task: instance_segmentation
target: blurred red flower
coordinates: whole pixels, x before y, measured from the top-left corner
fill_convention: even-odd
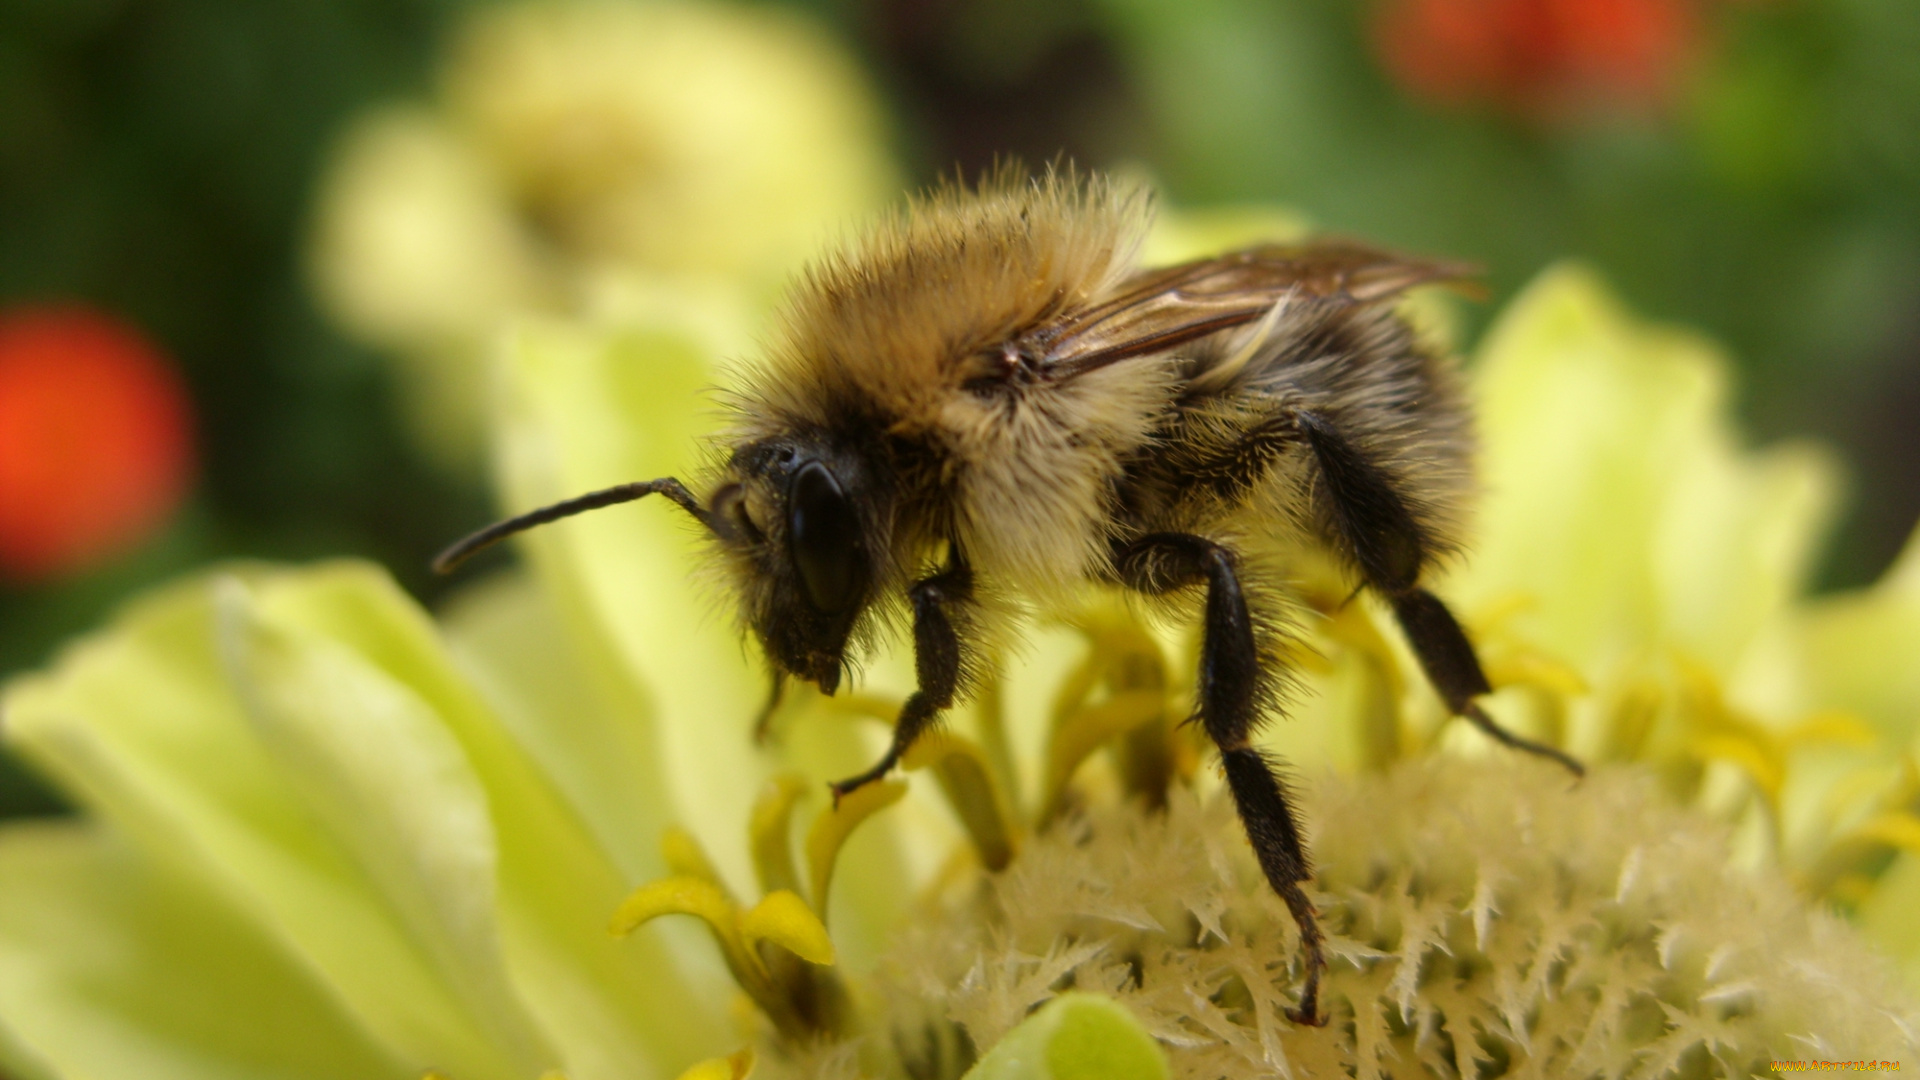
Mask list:
[[[1390,0],[1377,11],[1374,40],[1385,66],[1395,79],[1419,96],[1446,103],[1489,103],[1527,114],[1553,116],[1603,106],[1655,107],[1670,98],[1698,44],[1699,18],[1691,0]]]
[[[0,311],[0,577],[16,581],[43,581],[84,570],[140,544],[168,520],[184,496],[194,469],[189,400],[177,370],[137,330],[103,313],[77,306],[23,306]]]

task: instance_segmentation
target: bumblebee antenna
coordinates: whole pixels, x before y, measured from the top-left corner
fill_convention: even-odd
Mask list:
[[[475,554],[513,535],[581,513],[633,501],[656,493],[665,495],[716,534],[725,533],[717,518],[700,504],[679,480],[671,477],[619,485],[587,493],[494,523],[461,539],[436,555],[431,564],[436,573],[447,573]]]

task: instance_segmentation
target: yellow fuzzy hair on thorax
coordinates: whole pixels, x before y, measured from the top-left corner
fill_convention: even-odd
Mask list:
[[[819,261],[805,273],[788,298],[759,383],[764,404],[798,419],[819,421],[823,404],[855,395],[880,410],[887,421],[915,431],[934,424],[941,397],[965,382],[970,357],[1095,296],[1128,273],[1151,214],[1146,193],[1058,168],[1037,177],[1008,165],[984,178],[975,189],[951,180],[883,219],[855,242]]]

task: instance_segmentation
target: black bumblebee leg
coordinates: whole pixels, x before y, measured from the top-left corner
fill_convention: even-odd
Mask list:
[[[1497,724],[1473,700],[1492,690],[1472,646],[1456,619],[1440,600],[1417,584],[1430,550],[1428,539],[1390,475],[1372,463],[1323,415],[1303,411],[1296,414],[1296,423],[1319,464],[1322,512],[1330,521],[1335,537],[1370,585],[1387,598],[1429,680],[1453,714],[1464,717],[1500,743],[1554,760],[1578,775],[1585,775],[1583,766],[1564,751],[1514,735]]]
[[[770,665],[770,688],[766,699],[755,720],[752,737],[756,746],[765,745],[769,736],[772,721],[784,699],[787,682],[787,676],[776,666]]]
[[[836,803],[842,796],[886,776],[914,743],[952,703],[958,690],[963,658],[961,641],[954,625],[954,609],[971,601],[973,586],[972,570],[956,555],[949,568],[912,586],[908,594],[914,613],[914,634],[917,689],[907,700],[896,723],[891,744],[876,766],[858,775],[829,785]]]
[[[1579,776],[1584,776],[1584,765],[1562,750],[1518,736],[1499,725],[1472,699],[1492,691],[1490,685],[1461,626],[1440,600],[1425,590],[1416,588],[1389,600],[1430,681],[1453,714],[1464,717],[1495,740],[1510,747],[1552,759]]]
[[[1319,981],[1325,964],[1322,935],[1313,906],[1300,885],[1313,876],[1292,806],[1272,763],[1249,742],[1260,717],[1269,674],[1263,670],[1249,609],[1231,553],[1223,546],[1190,534],[1167,533],[1148,535],[1117,550],[1115,562],[1121,578],[1130,588],[1156,594],[1203,581],[1207,587],[1198,689],[1198,717],[1220,751],[1230,789],[1245,830],[1267,881],[1287,906],[1298,927],[1306,960],[1305,982],[1298,1007],[1287,1014],[1294,1022],[1317,1026],[1326,1022],[1317,1009]]]

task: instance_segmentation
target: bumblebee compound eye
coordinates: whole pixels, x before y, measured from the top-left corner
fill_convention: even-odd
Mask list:
[[[858,516],[831,471],[817,460],[802,466],[792,481],[788,506],[788,540],[794,564],[810,604],[821,614],[840,614],[852,607],[865,583],[867,565]]]

